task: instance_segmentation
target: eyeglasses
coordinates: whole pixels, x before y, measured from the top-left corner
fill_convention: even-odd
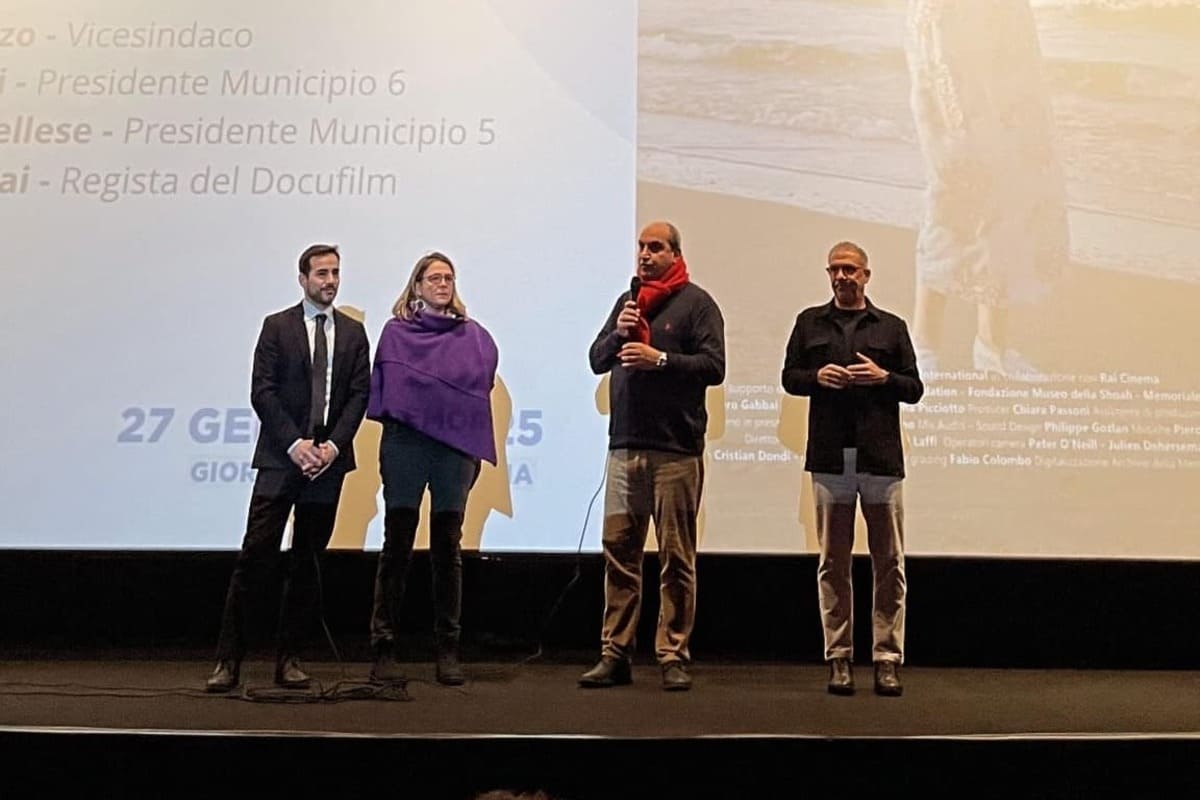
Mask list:
[[[648,242],[638,241],[638,248],[639,252],[645,250],[652,254],[656,255],[661,253],[667,249],[668,245],[661,241],[657,240],[653,240]]]
[[[453,285],[455,281],[454,275],[446,273],[448,274],[435,274],[423,276],[422,280],[432,285],[444,284],[449,285]]]
[[[840,273],[848,277],[854,277],[864,269],[856,265],[848,264],[832,264],[825,269],[830,276],[835,276]]]

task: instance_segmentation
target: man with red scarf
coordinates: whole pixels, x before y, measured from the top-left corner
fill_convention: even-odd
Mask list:
[[[708,293],[690,281],[678,230],[668,222],[654,222],[639,235],[637,273],[632,292],[622,293],[590,350],[590,364],[596,375],[611,371],[609,441],[603,543],[605,562],[605,600],[600,661],[578,680],[582,687],[600,688],[631,683],[631,664],[640,609],[641,571],[649,520],[654,519],[659,545],[661,607],[654,646],[665,690],[687,690],[691,687],[689,640],[695,620],[697,518],[703,482],[703,453],[707,423],[705,396],[707,387],[722,383],[725,371],[724,320],[716,303]]]

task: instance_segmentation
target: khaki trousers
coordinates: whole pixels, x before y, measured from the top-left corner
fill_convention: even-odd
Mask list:
[[[844,468],[841,474],[813,473],[819,552],[818,589],[826,659],[853,658],[853,597],[851,566],[856,503],[860,498],[868,533],[868,546],[873,570],[872,661],[903,661],[906,597],[906,581],[904,568],[902,478],[856,473],[856,448],[844,449]]]
[[[636,631],[640,614],[643,554],[649,521],[653,518],[659,545],[660,573],[660,606],[655,647],[658,662],[690,661],[689,642],[696,613],[696,563],[697,517],[703,485],[703,458],[657,451],[610,450],[607,467],[603,545],[605,564],[605,606],[602,630],[602,656],[630,659],[636,647]]]

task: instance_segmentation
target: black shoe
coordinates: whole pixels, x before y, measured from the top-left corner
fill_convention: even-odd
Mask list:
[[[240,662],[232,660],[221,660],[217,664],[213,672],[206,682],[205,691],[211,693],[225,693],[234,689],[239,684],[240,668]]]
[[[667,691],[686,691],[691,688],[692,680],[685,665],[679,661],[673,661],[662,664],[662,688]]]
[[[620,685],[627,685],[632,682],[631,665],[629,660],[607,656],[602,656],[600,660],[594,667],[583,674],[578,680],[579,686],[587,688],[605,688]]]
[[[407,680],[404,669],[396,660],[392,648],[388,647],[379,650],[375,661],[370,672],[370,682],[384,684],[403,683]]]
[[[458,657],[457,649],[447,648],[438,651],[436,659],[435,676],[438,683],[449,686],[457,686],[465,683],[465,675]]]
[[[845,658],[835,658],[830,661],[830,676],[827,689],[829,693],[837,695],[854,695],[855,687],[851,662]]]
[[[308,688],[311,682],[311,677],[300,668],[298,660],[292,656],[283,659],[277,664],[274,681],[279,686],[291,689],[303,689]]]
[[[893,661],[881,661],[875,663],[875,681],[874,688],[876,695],[897,697],[902,695],[903,687],[898,676],[898,664]]]

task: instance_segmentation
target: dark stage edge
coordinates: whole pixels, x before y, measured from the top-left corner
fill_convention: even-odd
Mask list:
[[[872,694],[870,664],[857,667],[858,695],[846,698],[826,694],[824,665],[698,663],[692,692],[664,693],[655,664],[635,665],[633,686],[601,690],[580,690],[574,680],[589,664],[467,664],[468,685],[454,689],[434,684],[431,664],[409,664],[411,702],[355,701],[315,705],[260,704],[199,692],[210,665],[204,661],[0,661],[0,753],[9,778],[36,786],[101,784],[145,789],[220,790],[232,779],[269,778],[277,786],[412,790],[403,796],[465,798],[489,788],[544,789],[561,798],[664,797],[803,796],[818,790],[866,793],[905,787],[926,792],[937,786],[971,790],[974,796],[1093,796],[1123,793],[1144,797],[1200,784],[1200,675],[1179,671],[1091,671],[904,668],[905,696],[885,699]],[[369,664],[306,664],[327,689],[340,680],[363,681]],[[271,664],[249,661],[243,668],[243,684],[270,690]],[[99,696],[101,692],[156,696]]]

